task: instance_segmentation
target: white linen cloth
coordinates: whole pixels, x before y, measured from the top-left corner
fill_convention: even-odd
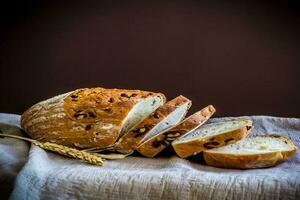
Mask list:
[[[47,151],[19,140],[7,138],[1,138],[0,143],[0,193],[6,195],[10,195],[10,199],[96,199],[182,199],[214,199],[218,200],[225,199],[300,199],[300,157],[299,152],[287,162],[271,168],[244,170],[224,169],[211,167],[204,164],[201,155],[189,160],[178,158],[171,150],[156,158],[144,158],[137,155],[120,160],[106,161],[104,167],[94,166],[81,161],[67,158]],[[253,132],[257,134],[279,132],[290,137],[299,148],[300,144],[300,119],[294,118],[283,118],[263,116],[249,116],[255,122]],[[19,128],[19,115],[0,114],[0,130],[6,133],[23,135]],[[229,118],[213,118],[209,122],[224,120]]]

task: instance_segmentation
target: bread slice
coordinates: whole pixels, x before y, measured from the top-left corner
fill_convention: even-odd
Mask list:
[[[248,169],[249,168],[259,168],[270,167],[286,161],[293,156],[297,152],[297,148],[290,139],[284,136],[276,134],[271,134],[269,135],[259,135],[251,137],[246,138],[233,144],[228,145],[223,147],[215,148],[210,150],[204,151],[204,158],[207,164],[215,167],[232,168]]]
[[[160,107],[153,113],[146,118],[146,119],[120,138],[116,144],[115,143],[114,149],[122,153],[129,153],[135,150],[140,141],[144,138],[145,135],[155,135],[160,132],[177,124],[183,119],[191,106],[191,101],[184,96],[180,95]]]
[[[95,148],[106,148],[112,146],[118,138],[143,120],[165,102],[165,97],[163,94],[137,90],[110,89],[100,88],[88,88],[84,89],[80,89],[60,95],[36,104],[23,113],[21,120],[22,126],[32,138],[44,142],[52,142],[80,149]]]
[[[252,125],[252,121],[247,119],[238,119],[222,122],[206,124],[197,129],[192,132],[181,137],[172,143],[173,148],[179,157],[184,158],[194,155],[208,149],[216,147],[223,146],[229,143],[231,143],[244,138],[247,134]]]
[[[210,105],[190,116],[184,120],[174,127],[171,128],[157,134],[153,135],[146,135],[144,139],[141,142],[137,149],[138,152],[143,155],[147,157],[153,157],[156,155],[168,146],[171,142],[175,140],[179,137],[195,129],[200,126],[204,123],[214,114],[215,110],[215,108],[211,105]]]

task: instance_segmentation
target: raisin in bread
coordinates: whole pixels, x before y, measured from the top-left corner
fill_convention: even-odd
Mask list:
[[[217,167],[230,168],[238,168],[242,169],[255,168],[259,168],[270,167],[276,165],[285,161],[292,157],[296,152],[297,148],[290,139],[284,136],[276,134],[271,134],[269,135],[259,135],[251,137],[248,137],[233,144],[221,147],[208,150],[203,153],[205,161],[209,165]]]
[[[115,145],[113,149],[122,153],[129,153],[135,150],[140,141],[143,139],[145,135],[155,135],[160,132],[177,124],[183,119],[191,106],[191,101],[182,95],[175,98],[158,108],[155,112],[150,115],[142,122],[121,137]]]
[[[166,101],[164,94],[137,90],[109,89],[99,88],[80,89],[60,95],[36,104],[23,113],[21,120],[22,126],[32,138],[44,142],[51,142],[81,149],[94,148],[106,148],[113,145],[118,138],[142,121]]]
[[[222,122],[206,124],[191,132],[178,139],[172,143],[172,145],[176,153],[179,157],[184,158],[194,155],[203,151],[211,148],[223,146],[229,143],[231,143],[244,138],[247,134],[252,125],[252,121],[247,119],[238,119]]]
[[[147,157],[153,157],[170,145],[170,143],[178,138],[183,135],[184,135],[200,126],[204,123],[214,114],[215,110],[215,108],[211,105],[210,105],[197,112],[185,119],[177,125],[176,126],[166,130],[154,135],[146,135],[144,139],[141,142],[137,149],[138,152],[143,155]]]

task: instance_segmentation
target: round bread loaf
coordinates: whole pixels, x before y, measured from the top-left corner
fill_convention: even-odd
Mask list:
[[[164,94],[137,90],[109,89],[97,87],[99,88],[92,88],[80,89],[60,95],[38,103],[33,106],[23,113],[21,120],[21,125],[32,138],[44,142],[51,142],[81,149],[95,148],[104,149],[112,146],[118,138],[142,121],[166,101]]]

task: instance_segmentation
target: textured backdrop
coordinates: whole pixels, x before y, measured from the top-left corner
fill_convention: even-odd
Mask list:
[[[254,3],[235,3],[231,1],[205,1],[168,1],[148,1],[61,1],[57,2],[43,1],[30,1],[22,2],[12,1],[7,5],[1,5],[0,42],[0,85],[1,89],[0,112],[21,113],[29,106],[38,101],[76,88],[98,86],[152,90],[165,92],[171,98],[179,94],[185,95],[193,100],[193,111],[208,104],[215,104],[218,116],[228,116],[262,114],[279,116],[300,117],[300,78],[300,53],[299,48],[300,22],[299,7],[292,1],[261,1]]]

